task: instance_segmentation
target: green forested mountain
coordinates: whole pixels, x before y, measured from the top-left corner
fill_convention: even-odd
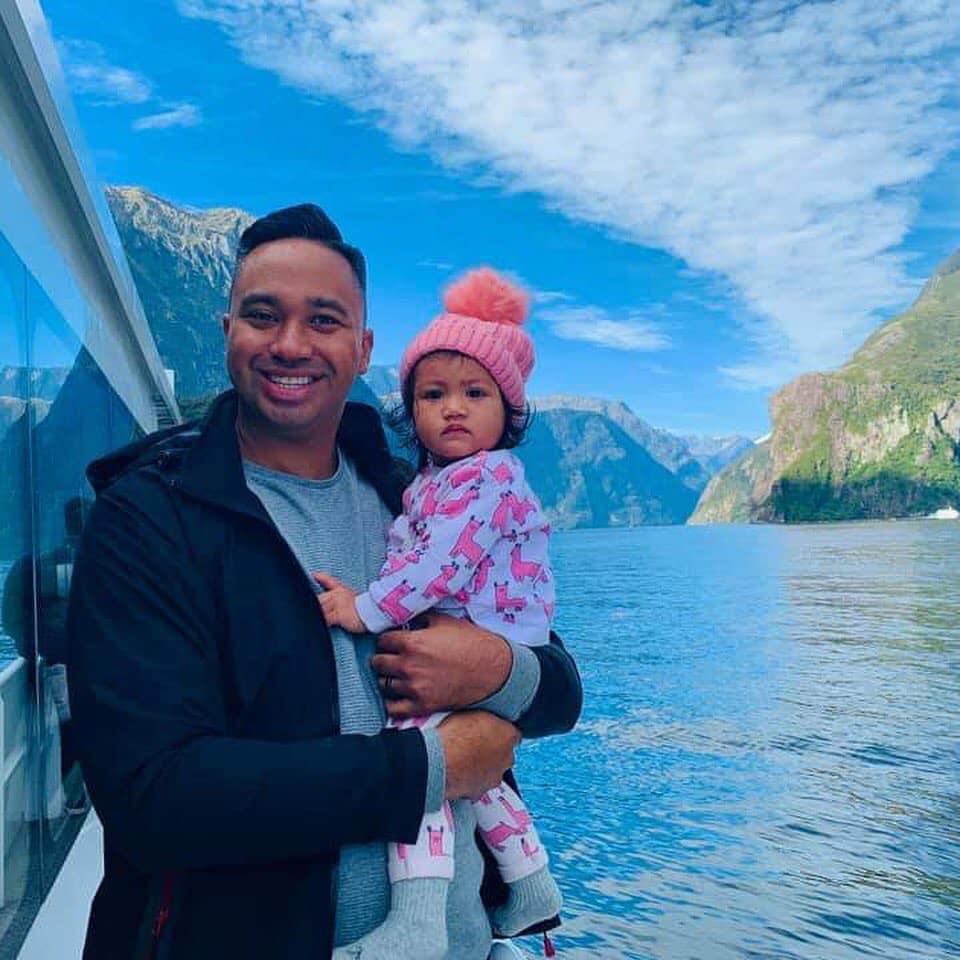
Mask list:
[[[711,480],[690,522],[723,522],[749,520],[783,522],[921,516],[947,506],[960,507],[960,251],[944,262],[934,273],[911,308],[876,331],[845,366],[833,374],[805,374],[779,391],[770,402],[773,431],[769,438]]]

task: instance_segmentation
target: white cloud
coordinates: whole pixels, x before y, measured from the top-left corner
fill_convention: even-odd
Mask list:
[[[628,312],[624,318],[617,318],[601,307],[592,306],[560,306],[540,311],[538,315],[547,321],[554,335],[565,339],[583,341],[622,351],[657,351],[669,348],[671,344],[669,337],[655,324],[645,320],[637,312]]]
[[[578,2],[574,0],[329,0],[177,0],[183,14],[218,22],[245,59],[312,95],[336,95],[367,114],[405,146],[423,146],[448,166],[465,166],[512,189],[536,190],[569,216],[605,225],[621,237],[669,250],[696,269],[723,275],[739,295],[750,318],[747,355],[727,372],[749,385],[772,385],[801,370],[836,365],[862,340],[878,313],[902,302],[911,290],[900,245],[917,213],[916,186],[957,143],[957,114],[945,104],[955,90],[960,38],[960,0],[732,0],[717,6],[674,0]]]
[[[136,131],[195,126],[202,122],[202,115],[198,106],[190,103],[165,104],[156,96],[154,86],[145,75],[110,62],[103,48],[95,42],[75,39],[65,39],[57,44],[67,80],[74,95],[89,97],[96,106],[139,105],[156,104],[159,111],[133,120],[132,127]]]
[[[159,129],[165,129],[173,127],[191,127],[199,125],[202,121],[202,115],[200,110],[196,105],[188,103],[172,105],[161,112],[139,118],[132,123],[133,129],[139,131]]]
[[[541,305],[546,305],[558,303],[567,303],[573,300],[573,296],[566,292],[553,290],[533,290],[531,293],[531,299],[534,304]]]
[[[103,49],[99,44],[90,41],[74,40],[65,40],[57,44],[64,66],[64,72],[74,94],[91,98],[100,105],[139,104],[149,101],[154,93],[151,82],[141,74],[109,62]]]

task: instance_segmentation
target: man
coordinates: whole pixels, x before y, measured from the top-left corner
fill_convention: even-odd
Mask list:
[[[574,665],[558,641],[537,649],[514,647],[466,622],[432,616],[429,629],[383,635],[351,639],[325,627],[308,575],[321,568],[360,586],[373,578],[384,555],[384,534],[407,477],[388,452],[379,420],[370,408],[345,403],[353,379],[367,369],[373,338],[365,322],[365,260],[318,208],[308,205],[276,212],[251,225],[241,239],[224,331],[233,390],[217,399],[202,426],[157,434],[92,466],[89,475],[99,493],[75,565],[68,622],[69,674],[78,744],[89,789],[105,830],[105,875],[92,909],[84,957],[96,960],[135,957],[317,960],[375,928],[387,913],[384,842],[413,840],[424,809],[483,792],[510,766],[518,732],[536,736],[571,728],[580,710],[580,686]],[[489,927],[479,901],[480,855],[472,842],[470,803],[457,803],[457,857],[464,875],[451,895],[451,960],[481,960],[490,947]],[[384,730],[377,676],[393,717],[475,705],[486,708],[452,715],[436,732]]]

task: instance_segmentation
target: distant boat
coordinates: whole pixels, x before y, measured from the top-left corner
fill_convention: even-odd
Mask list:
[[[946,507],[937,510],[929,516],[930,519],[945,520],[955,520],[960,519],[960,511],[952,507]]]

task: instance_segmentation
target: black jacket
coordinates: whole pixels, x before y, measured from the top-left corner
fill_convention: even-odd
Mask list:
[[[334,661],[325,622],[297,560],[244,479],[235,431],[236,398],[232,391],[220,397],[202,425],[163,431],[91,465],[87,473],[98,493],[75,562],[67,627],[70,694],[83,770],[105,833],[105,874],[93,905],[84,956],[87,960],[128,960],[146,949],[176,960],[225,956],[234,960],[316,960],[330,956],[333,925],[331,872],[341,846],[371,841],[414,841],[423,811],[426,757],[419,732],[386,730],[375,736],[340,735]],[[518,724],[526,736],[568,731],[580,714],[581,688],[574,663],[557,640],[536,651],[542,680],[534,702]],[[348,404],[337,440],[361,473],[396,512],[407,475],[388,452],[378,417],[370,407]]]

